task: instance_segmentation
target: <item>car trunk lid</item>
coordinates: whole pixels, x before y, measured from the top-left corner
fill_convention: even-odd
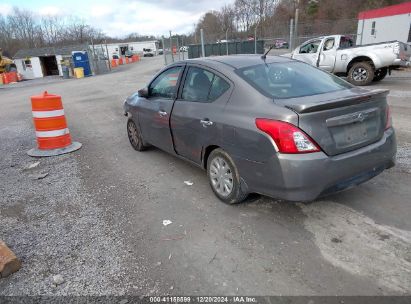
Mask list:
[[[383,135],[385,129],[387,104],[386,99],[388,92],[387,90],[375,90],[371,91],[359,88],[353,88],[348,90],[343,90],[324,94],[295,98],[276,100],[276,102],[281,104],[297,113],[299,117],[299,128],[309,135],[322,149],[327,155],[336,155],[363,147],[379,140]]]

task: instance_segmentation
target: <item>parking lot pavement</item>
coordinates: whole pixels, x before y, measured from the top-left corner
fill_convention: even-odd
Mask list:
[[[0,193],[0,236],[21,259],[24,266],[19,272],[0,281],[0,295],[43,294],[118,294],[170,294],[335,295],[366,295],[411,294],[411,159],[411,77],[389,77],[372,88],[393,88],[389,97],[398,138],[398,165],[363,185],[308,204],[281,202],[266,197],[254,196],[244,203],[236,206],[228,206],[218,201],[208,185],[205,173],[187,163],[154,148],[140,154],[133,150],[127,140],[122,104],[125,97],[143,86],[162,65],[162,57],[144,58],[140,63],[122,67],[110,74],[77,80],[38,83],[0,89]],[[61,95],[73,139],[82,143],[84,148],[72,154],[37,160],[25,155],[35,144],[29,97],[45,90]],[[168,226],[163,225],[164,220],[172,221]]]

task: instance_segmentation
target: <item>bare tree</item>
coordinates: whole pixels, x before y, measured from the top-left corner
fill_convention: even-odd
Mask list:
[[[90,29],[90,25],[86,24],[84,20],[76,17],[69,17],[67,28],[66,26],[65,31],[65,39],[71,41],[75,41],[79,43],[82,43],[87,42],[89,37],[88,32]]]
[[[208,12],[204,15],[203,16],[198,23],[196,28],[196,32],[200,35],[200,29],[203,29],[205,34],[205,39],[209,42],[215,42],[223,37],[223,33],[222,30],[223,26],[221,24],[219,16],[219,13],[215,11],[212,11]]]
[[[249,31],[251,27],[256,21],[254,8],[250,0],[236,0],[234,4],[234,7],[236,16],[237,26],[237,30],[241,31],[242,32],[249,32]]]
[[[124,41],[128,42],[135,41],[143,41],[156,40],[156,37],[152,35],[142,35],[138,33],[132,33],[128,34],[124,40]]]
[[[219,24],[221,25],[221,29],[222,33],[233,33],[235,29],[235,14],[234,7],[233,7],[229,5],[224,5],[218,13],[217,16],[219,20]]]
[[[35,39],[36,33],[39,29],[39,27],[36,23],[34,16],[32,12],[27,10],[22,10],[16,7],[13,10],[12,14],[8,16],[7,21],[10,25],[12,27],[15,38],[21,41],[25,47],[32,48],[36,46]]]
[[[16,51],[18,47],[16,39],[13,38],[13,31],[11,25],[7,22],[7,18],[0,14],[0,48],[4,49],[3,50],[3,54],[6,56],[9,56]]]
[[[64,34],[64,24],[61,18],[57,16],[46,16],[41,19],[41,28],[42,36],[41,38],[43,39],[45,44],[52,45],[58,44],[61,41]]]
[[[245,32],[249,32],[251,28],[259,27],[261,37],[264,35],[264,25],[270,17],[273,17],[276,7],[280,4],[281,0],[236,0],[234,5],[236,9],[236,16],[240,26]]]

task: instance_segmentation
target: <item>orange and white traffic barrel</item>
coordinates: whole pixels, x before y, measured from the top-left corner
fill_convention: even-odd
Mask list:
[[[14,83],[18,82],[18,79],[17,72],[10,72],[6,74],[9,74],[10,83]]]
[[[6,84],[10,84],[11,81],[10,80],[9,74],[5,72],[2,74],[3,79],[3,83]]]
[[[61,96],[49,94],[45,91],[42,95],[32,96],[31,99],[33,120],[35,128],[37,141],[37,148],[34,148],[28,151],[28,155],[37,157],[50,156],[54,156],[71,152],[80,149],[82,145],[77,142],[72,142],[70,134],[65,117]]]

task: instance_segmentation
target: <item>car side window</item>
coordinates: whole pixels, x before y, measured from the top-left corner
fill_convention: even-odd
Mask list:
[[[334,38],[330,38],[326,40],[324,44],[323,51],[327,51],[333,49],[333,48],[335,44],[335,40]]]
[[[223,79],[215,74],[203,69],[195,67],[190,67],[187,74],[182,93],[182,99],[187,101],[200,102],[211,102],[217,99],[229,89],[230,85]]]
[[[164,98],[171,99],[175,98],[177,90],[177,82],[180,74],[182,70],[182,67],[174,67],[165,71],[161,74],[150,84],[149,89],[149,97],[160,97]]]
[[[213,101],[215,100],[225,93],[230,87],[229,83],[228,83],[223,79],[220,77],[216,75],[215,74],[214,78],[209,95],[208,99],[209,101]]]
[[[321,45],[321,40],[314,40],[316,41],[311,41],[308,43],[304,45],[300,48],[299,53],[317,53],[320,43]]]
[[[190,67],[187,74],[185,81],[184,86],[182,93],[182,98],[187,101],[206,102],[208,101],[208,97],[212,83],[214,78],[214,74],[210,72],[200,68],[194,67]]]
[[[349,48],[353,46],[354,46],[354,42],[348,37],[341,37],[340,42],[339,48],[342,49]]]

